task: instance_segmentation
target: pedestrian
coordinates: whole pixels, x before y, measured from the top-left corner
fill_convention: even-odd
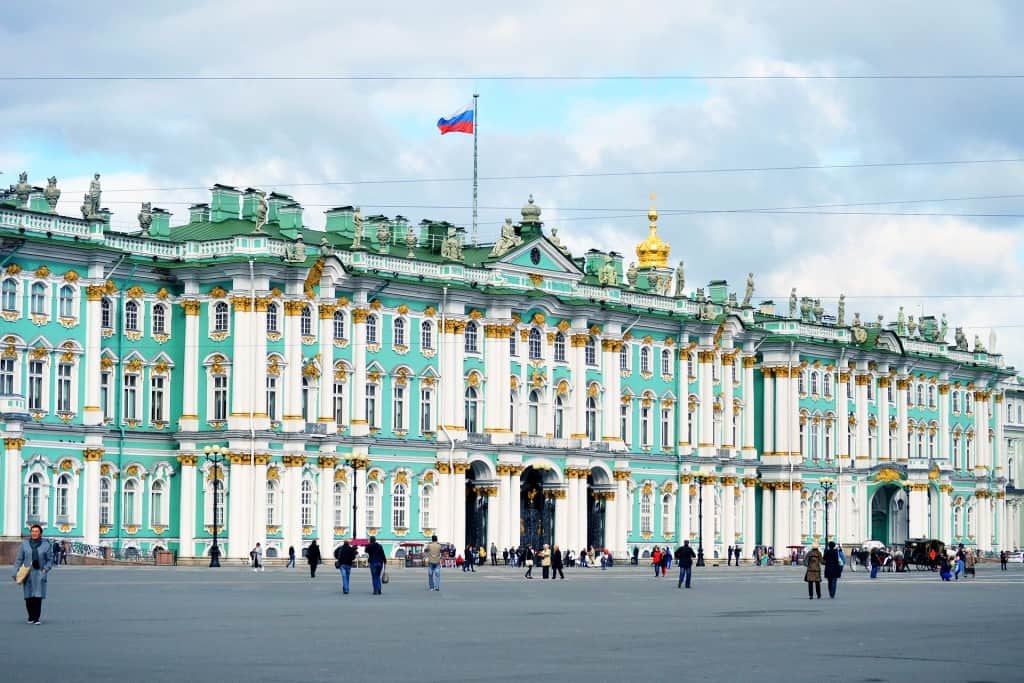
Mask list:
[[[651,563],[654,568],[654,575],[657,579],[660,575],[661,552],[660,547],[655,546],[652,552],[651,557]]]
[[[632,554],[632,564],[637,567],[638,564],[639,550],[638,546],[634,546]]]
[[[878,550],[873,548],[870,552],[870,563],[871,567],[870,572],[870,579],[876,579],[881,562],[881,559]]]
[[[424,554],[428,570],[428,588],[432,591],[439,591],[441,574],[440,570],[442,549],[437,540],[437,536],[433,535],[429,544],[425,547]]]
[[[27,613],[27,623],[40,626],[42,602],[46,597],[48,574],[54,564],[53,548],[50,542],[42,538],[42,527],[34,523],[30,529],[30,538],[22,542],[15,558],[13,578],[18,581],[20,573]]]
[[[321,560],[321,556],[320,549],[315,540],[313,540],[307,550],[306,556],[310,569],[310,577],[315,579],[316,572]]]
[[[733,557],[733,546],[729,545],[727,548],[727,566],[731,566]]]
[[[740,566],[741,554],[741,549],[739,545],[734,548],[735,558],[735,566]]]
[[[965,551],[964,570],[965,579],[968,574],[976,578],[975,567],[976,563],[974,551],[970,550]]]
[[[675,553],[675,557],[679,570],[679,578],[677,588],[681,588],[684,584],[688,590],[691,586],[691,581],[693,561],[696,555],[690,546],[688,540],[684,540],[683,545],[678,548]]]
[[[296,557],[294,546],[289,546],[288,553],[288,561],[285,568],[289,567],[293,568],[295,567]]]
[[[550,571],[551,563],[550,547],[548,544],[544,544],[543,549],[538,554],[540,558],[542,569],[542,579],[548,579]]]
[[[492,566],[497,566],[497,549],[496,545],[493,541],[490,548],[491,556],[491,562]]]
[[[666,545],[662,552],[659,563],[661,571],[661,575],[663,578],[666,574],[669,563],[670,554],[668,545],[667,547]]]
[[[809,599],[814,599],[814,594],[816,590],[818,600],[821,598],[821,584],[822,554],[817,546],[813,546],[806,556],[806,568],[804,580],[807,582],[808,588]]]
[[[254,573],[255,572],[263,570],[263,565],[262,561],[263,557],[263,549],[260,542],[259,541],[250,553],[250,558]]]
[[[532,579],[532,570],[534,563],[534,554],[532,546],[528,546],[525,550],[523,557],[526,559],[524,561],[527,568],[526,572],[523,577],[527,579]]]
[[[955,554],[954,575],[954,579],[958,581],[960,577],[965,571],[965,552],[962,544],[960,544]]]
[[[503,549],[502,554],[503,564],[508,567],[509,561],[509,551],[507,547]]]
[[[939,572],[941,581],[950,581],[952,576],[950,559],[947,554],[943,553],[939,560]]]
[[[479,548],[479,563],[478,563],[480,567],[486,566],[487,554],[486,546],[482,545]]]
[[[340,572],[342,580],[342,584],[343,594],[348,594],[350,586],[350,575],[356,556],[356,549],[346,540],[334,552],[335,566]]]
[[[556,578],[556,574],[561,576],[559,577],[564,580],[563,563],[564,565],[562,554],[557,544],[552,547],[551,562],[551,577],[552,581]]]
[[[827,581],[828,591],[831,599],[835,599],[838,581],[842,573],[844,562],[841,552],[836,546],[835,541],[829,541],[823,557],[825,577]],[[817,587],[820,593],[820,582]]]
[[[1001,570],[1005,571],[1007,570],[1008,556],[1008,552],[1004,550],[1000,552],[1000,558]]]
[[[365,550],[367,555],[374,595],[382,595],[382,584],[381,577],[386,561],[386,556],[382,547],[376,540],[376,535],[371,535]]]

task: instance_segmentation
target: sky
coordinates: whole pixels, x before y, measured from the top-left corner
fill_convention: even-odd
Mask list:
[[[173,225],[186,222],[188,204],[207,200],[213,182],[288,192],[304,205],[307,224],[321,227],[326,208],[352,203],[371,213],[471,222],[472,137],[439,134],[434,123],[479,95],[480,239],[489,240],[533,193],[546,224],[578,255],[591,248],[619,251],[630,261],[647,229],[646,212],[653,192],[660,213],[659,234],[672,245],[671,261],[685,260],[688,289],[725,278],[741,293],[747,272],[755,273],[757,298],[785,299],[793,286],[833,310],[840,291],[847,296],[847,316],[894,319],[900,304],[912,315],[942,315],[988,344],[992,331],[1009,364],[1024,365],[1024,162],[782,170],[778,167],[978,160],[1024,159],[1024,79],[833,79],[814,76],[1024,74],[1024,4],[1013,2],[684,2],[482,2],[450,10],[422,3],[220,1],[163,3],[18,3],[7,8],[0,26],[0,76],[269,76],[382,75],[412,77],[381,80],[0,80],[0,182],[11,183],[23,169],[37,185],[56,174],[63,192],[60,211],[75,215],[90,174],[99,171],[115,228],[133,228],[141,200],[174,212]],[[501,80],[494,75],[566,76],[609,75],[788,76],[795,78],[657,80]],[[795,213],[762,210],[818,206]],[[466,80],[436,80],[427,76],[471,76]]]

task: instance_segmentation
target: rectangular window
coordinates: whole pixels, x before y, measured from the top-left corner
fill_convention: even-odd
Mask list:
[[[113,406],[110,400],[111,382],[111,372],[102,372],[100,379],[100,406],[104,419],[111,419],[113,416]]]
[[[266,381],[266,397],[268,417],[272,421],[278,421],[277,390],[277,377],[269,374]]]
[[[72,396],[72,366],[67,363],[60,363],[58,366],[57,389],[57,411],[66,413],[71,412],[73,407]]]
[[[28,375],[28,404],[29,410],[38,411],[43,410],[42,404],[43,398],[43,362],[39,360],[34,360],[29,362]]]
[[[165,393],[165,378],[161,376],[152,376],[151,381],[150,414],[150,422],[163,422],[165,419],[164,405]]]
[[[629,405],[623,402],[620,406],[620,437],[624,443],[628,443],[628,421]]]
[[[336,425],[341,425],[345,424],[345,413],[344,386],[344,382],[335,381],[333,385],[333,412]]]
[[[4,358],[0,359],[0,394],[7,395],[14,394],[14,386],[15,358]]]
[[[213,395],[213,419],[217,421],[222,421],[227,419],[228,397],[228,379],[226,375],[213,375],[214,386]]]
[[[124,387],[123,414],[124,420],[132,420],[137,419],[136,408],[136,403],[138,388],[138,382],[139,376],[135,374],[128,374],[124,376]]]
[[[365,404],[366,418],[369,426],[373,427],[377,425],[376,412],[376,384],[368,383],[365,389]]]
[[[393,407],[393,431],[400,431],[405,429],[405,388],[399,386],[394,388]]]
[[[661,411],[661,445],[663,450],[668,450],[671,446],[671,412],[668,408]]]
[[[432,418],[432,390],[428,389],[422,389],[420,399],[420,429],[421,433],[428,433],[433,431]]]

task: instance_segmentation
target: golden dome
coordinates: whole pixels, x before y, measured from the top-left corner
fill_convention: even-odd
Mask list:
[[[652,205],[648,213],[649,223],[649,234],[646,239],[636,245],[636,252],[639,262],[639,267],[644,268],[656,267],[661,268],[667,268],[671,246],[659,238],[657,231],[657,221],[658,215],[653,203],[655,196],[651,194]]]

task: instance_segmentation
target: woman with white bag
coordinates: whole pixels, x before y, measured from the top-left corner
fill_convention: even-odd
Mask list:
[[[53,565],[53,551],[50,542],[42,538],[42,528],[38,525],[31,525],[30,538],[22,542],[15,559],[13,579],[22,585],[28,617],[27,623],[37,625],[41,624],[41,614],[42,600],[46,598],[47,576]]]

